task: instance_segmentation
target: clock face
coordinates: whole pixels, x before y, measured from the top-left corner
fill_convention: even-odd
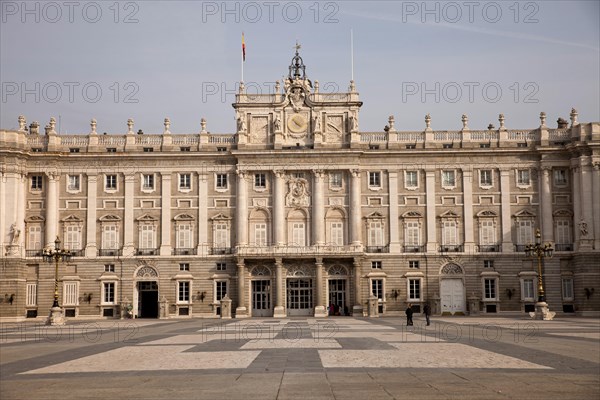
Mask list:
[[[307,123],[306,119],[303,115],[299,114],[292,114],[288,119],[287,125],[289,130],[292,132],[297,133],[305,132],[307,128]]]

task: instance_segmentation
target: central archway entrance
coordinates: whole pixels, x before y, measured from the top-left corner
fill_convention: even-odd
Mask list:
[[[287,314],[290,316],[309,316],[314,314],[313,286],[314,278],[313,280],[314,269],[309,264],[301,263],[293,263],[288,266],[286,280],[286,298]]]
[[[453,263],[449,263],[442,268],[440,272],[440,286],[441,308],[442,314],[446,314],[455,315],[455,314],[464,315],[466,310],[465,303],[464,274],[462,267]]]
[[[134,278],[133,309],[134,315],[138,318],[159,318],[159,298],[158,271],[153,267],[144,263],[134,272]]]

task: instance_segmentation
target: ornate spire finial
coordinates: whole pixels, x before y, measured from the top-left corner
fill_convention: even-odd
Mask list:
[[[305,66],[302,59],[299,54],[299,50],[301,46],[296,40],[296,45],[294,46],[295,50],[295,55],[292,60],[291,64],[289,67],[289,73],[288,78],[291,80],[306,79]]]

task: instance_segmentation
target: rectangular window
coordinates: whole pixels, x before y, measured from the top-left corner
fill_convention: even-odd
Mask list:
[[[219,189],[227,189],[227,174],[217,174],[216,177],[216,187]]]
[[[331,222],[330,224],[331,240],[330,239],[331,244],[335,245],[336,246],[343,246],[344,242],[343,231],[343,223],[341,222]]]
[[[383,287],[383,279],[373,279],[371,282],[371,286],[372,294],[376,297],[381,300],[383,300],[384,296]]]
[[[227,264],[224,262],[220,262],[216,263],[216,270],[219,271],[226,271],[227,267]]]
[[[292,177],[296,179],[303,179],[305,178],[305,174],[302,172],[294,172],[296,173],[292,173]]]
[[[405,183],[407,188],[414,188],[418,187],[418,171],[406,171],[405,174]]]
[[[267,246],[267,224],[265,223],[255,223],[254,228],[255,245],[258,246]]]
[[[420,246],[420,232],[419,223],[416,221],[407,221],[406,224],[405,244],[408,246]]]
[[[182,271],[189,271],[189,263],[180,263],[179,266],[179,270]]]
[[[443,221],[443,232],[442,243],[445,245],[458,245],[457,230],[457,225],[455,221]]]
[[[30,307],[32,306],[36,306],[37,304],[37,283],[28,283],[26,287],[26,306]]]
[[[297,246],[305,246],[306,244],[305,239],[306,235],[305,230],[305,224],[302,222],[294,222],[292,225],[292,245]]]
[[[517,244],[524,245],[533,243],[533,221],[530,220],[518,221],[517,232]]]
[[[35,175],[31,176],[31,189],[34,190],[42,190],[43,186],[43,176],[41,175]]]
[[[113,282],[105,282],[103,285],[104,288],[103,293],[103,303],[106,304],[114,304],[115,300],[115,283]]]
[[[455,171],[442,171],[442,186],[447,187],[454,187],[455,185]]]
[[[190,282],[188,281],[182,281],[178,282],[178,301],[181,302],[189,302],[190,298]]]
[[[554,185],[557,186],[563,186],[567,185],[568,174],[566,169],[554,169],[553,171],[553,175]]]
[[[530,171],[527,169],[519,169],[521,170],[517,170],[517,184],[520,185],[525,186],[529,186],[530,184]]]
[[[79,153],[80,151],[80,149],[78,148],[69,148],[69,152],[72,153]]]
[[[534,280],[532,279],[523,279],[522,284],[522,299],[528,301],[533,301],[534,299]]]
[[[152,225],[141,225],[140,228],[140,245],[139,243],[141,249],[155,249],[154,226]]]
[[[420,268],[419,261],[417,260],[413,260],[409,261],[409,268],[412,269],[418,269]]]
[[[68,190],[72,191],[76,191],[80,190],[80,176],[78,175],[68,175],[67,191]]]
[[[493,220],[480,220],[480,245],[495,245],[496,243],[495,233],[494,222]]]
[[[369,187],[374,187],[378,188],[381,187],[381,173],[379,172],[369,172]]]
[[[556,244],[571,244],[571,236],[570,221],[566,220],[556,220]]]
[[[191,174],[187,173],[185,174],[180,174],[179,177],[179,189],[182,190],[190,190],[191,188]]]
[[[107,153],[116,153],[117,151],[117,149],[115,148],[106,148]]]
[[[144,147],[143,150],[143,152],[153,152],[154,150],[154,148],[150,147]]]
[[[490,144],[488,143],[480,143],[479,147],[482,148],[490,148]]]
[[[118,230],[116,225],[104,225],[102,229],[103,229],[102,240],[102,249],[118,249]]]
[[[78,304],[78,282],[63,282],[63,305],[68,306],[74,306]]]
[[[183,152],[189,152],[191,151],[191,147],[180,147],[180,151]]]
[[[188,223],[182,223],[177,225],[177,248],[182,249],[188,249],[192,248],[192,225]]]
[[[154,174],[143,174],[142,177],[143,181],[142,186],[143,184],[142,189],[147,190],[153,190],[154,188]]]
[[[407,149],[416,149],[416,145],[414,144],[409,144],[404,147]]]
[[[484,279],[484,298],[488,300],[495,300],[496,298],[496,279]]]
[[[342,187],[342,173],[340,172],[333,172],[329,174],[329,184],[331,188],[333,188],[338,189]]]
[[[266,174],[264,173],[256,173],[254,177],[254,187],[257,189],[266,189]]]
[[[372,261],[371,263],[372,269],[382,269],[382,261]]]
[[[573,279],[571,278],[563,278],[562,281],[563,300],[572,300],[574,299],[573,288]]]
[[[374,221],[369,223],[369,241],[368,246],[373,246],[378,247],[383,246],[383,226],[382,222],[378,221]]]
[[[38,250],[42,249],[42,227],[39,225],[29,226],[28,233],[28,250]]]
[[[228,224],[221,222],[215,222],[215,228],[214,235],[215,233],[214,242],[214,247],[219,248],[229,248],[229,243]]]
[[[66,227],[65,249],[70,250],[81,250],[80,235],[80,227],[72,225]]]
[[[453,144],[451,143],[444,143],[443,146],[444,149],[449,149],[453,148]]]
[[[111,174],[105,176],[105,189],[108,190],[116,190],[117,188],[117,175]]]
[[[217,147],[216,150],[218,152],[227,152],[227,147]]]
[[[225,281],[216,281],[215,283],[216,287],[215,294],[215,299],[216,301],[220,301],[227,293],[227,282]]]
[[[480,186],[492,186],[492,170],[480,170]]]
[[[107,272],[115,272],[115,265],[113,264],[105,264],[104,267],[104,271]]]
[[[483,267],[486,268],[490,268],[490,269],[494,267],[494,261],[492,260],[484,260],[483,263]]]
[[[420,286],[421,280],[419,279],[410,279],[408,280],[409,286],[409,298],[408,300],[416,301],[420,300]]]

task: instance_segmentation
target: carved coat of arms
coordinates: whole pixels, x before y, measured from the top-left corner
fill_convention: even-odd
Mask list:
[[[308,189],[308,181],[303,178],[298,178],[294,179],[290,179],[288,182],[288,192],[286,196],[286,202],[287,206],[294,207],[306,207],[310,205],[310,201]]]

